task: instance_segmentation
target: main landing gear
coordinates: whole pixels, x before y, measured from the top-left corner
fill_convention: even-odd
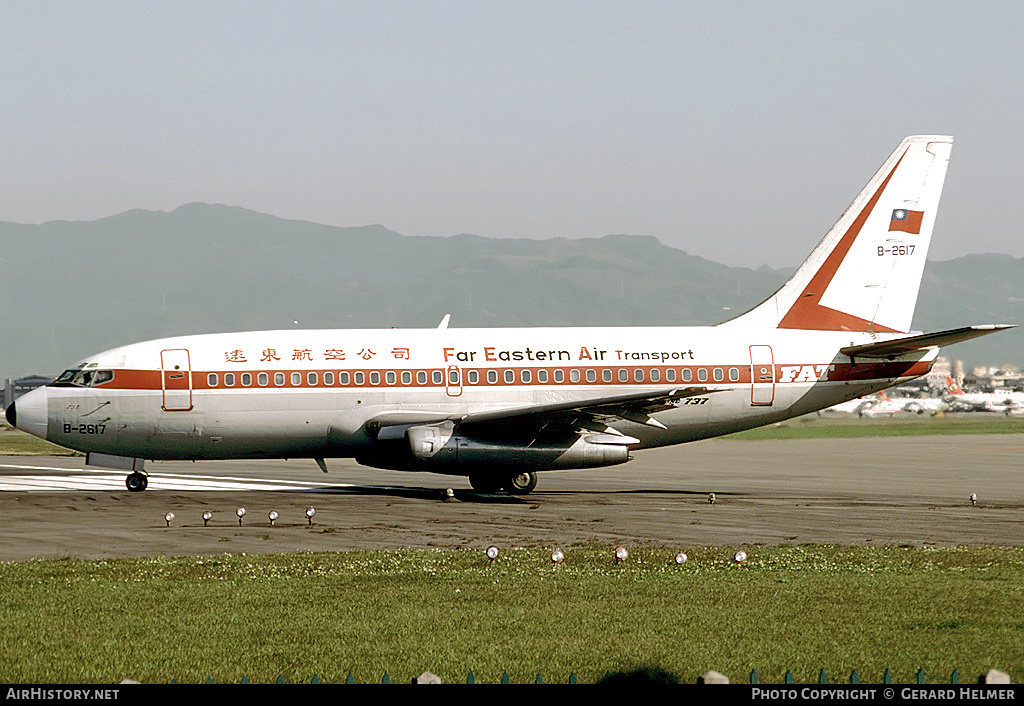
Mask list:
[[[469,481],[472,487],[479,492],[493,493],[503,490],[514,495],[526,495],[537,487],[537,474],[533,472],[521,472],[507,476],[491,473],[470,474]]]
[[[148,475],[138,472],[133,472],[126,477],[126,487],[131,492],[140,492],[145,491],[148,486]]]

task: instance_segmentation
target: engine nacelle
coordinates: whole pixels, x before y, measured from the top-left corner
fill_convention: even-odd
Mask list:
[[[592,443],[584,436],[575,436],[562,440],[528,444],[518,444],[505,440],[484,440],[462,434],[452,423],[410,427],[405,434],[414,465],[424,470],[458,473],[457,467],[465,466],[535,470],[589,468],[620,464],[630,460],[628,449],[624,443]]]

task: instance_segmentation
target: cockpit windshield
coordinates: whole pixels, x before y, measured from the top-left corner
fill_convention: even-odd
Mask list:
[[[110,382],[114,377],[113,371],[105,370],[93,370],[71,369],[63,372],[51,385],[54,386],[61,386],[92,387],[104,384]]]

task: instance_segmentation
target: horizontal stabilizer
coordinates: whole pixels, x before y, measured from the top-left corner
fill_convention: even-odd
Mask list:
[[[895,358],[908,353],[947,345],[968,340],[992,333],[1015,327],[1014,325],[1000,324],[1002,325],[984,325],[965,327],[939,332],[918,335],[867,344],[847,346],[840,349],[842,353],[851,357],[882,358]]]

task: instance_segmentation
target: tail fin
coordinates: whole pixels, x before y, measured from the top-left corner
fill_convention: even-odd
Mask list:
[[[948,393],[954,395],[962,395],[964,394],[962,389],[956,381],[947,375],[945,379],[947,390]]]
[[[909,332],[952,144],[951,136],[910,136],[901,143],[787,283],[778,292],[750,312],[723,324],[800,329],[888,332]]]

